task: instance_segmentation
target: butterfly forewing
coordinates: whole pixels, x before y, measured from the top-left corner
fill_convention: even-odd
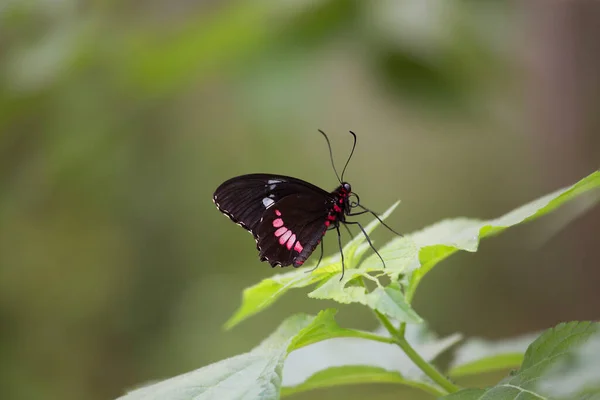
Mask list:
[[[311,192],[317,193],[324,197],[328,197],[329,193],[307,182],[291,177],[267,174],[250,174],[233,178],[220,185],[214,193],[213,199],[219,210],[246,229],[253,232],[261,218],[264,211],[278,201],[292,194]]]
[[[296,267],[300,266],[312,253],[324,235],[327,229],[325,222],[327,218],[329,199],[321,194],[316,192],[305,191],[287,196],[275,203],[265,211],[254,232],[261,259],[266,260],[273,266],[277,265],[286,266],[292,264]]]

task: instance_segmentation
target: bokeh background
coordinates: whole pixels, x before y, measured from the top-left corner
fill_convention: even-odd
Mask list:
[[[519,1],[377,0],[210,1],[166,0],[139,1],[3,0],[0,4],[0,399],[110,399],[146,381],[166,378],[250,349],[292,312],[313,312],[336,304],[307,299],[302,292],[289,294],[273,307],[225,333],[221,326],[240,303],[242,289],[278,271],[258,261],[253,239],[218,213],[211,200],[214,189],[224,180],[243,173],[270,172],[292,175],[332,190],[337,184],[319,128],[329,133],[338,165],[344,162],[352,144],[348,129],[358,133],[358,148],[346,176],[367,206],[382,211],[399,198],[402,202],[389,223],[407,233],[447,217],[492,218],[543,194],[573,183],[598,168],[600,157],[600,3],[593,1],[529,0]],[[598,259],[600,212],[588,202],[577,202],[542,220],[484,242],[478,254],[457,254],[431,273],[416,296],[415,307],[437,333],[498,338],[543,329],[561,321],[600,318],[599,266]],[[382,399],[419,398],[416,391],[391,386],[331,389],[299,395],[296,399],[359,398],[376,392]],[[363,329],[376,328],[375,319],[361,307],[343,306],[339,318],[342,324]],[[392,236],[382,230],[373,237],[380,244]],[[335,239],[327,238],[326,253],[336,251]],[[485,385],[485,380],[461,382]]]

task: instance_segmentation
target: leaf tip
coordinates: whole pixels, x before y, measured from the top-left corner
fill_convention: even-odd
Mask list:
[[[232,328],[236,326],[245,319],[246,319],[248,315],[243,315],[245,314],[242,310],[242,308],[239,308],[222,326],[223,331],[228,331],[232,329]]]

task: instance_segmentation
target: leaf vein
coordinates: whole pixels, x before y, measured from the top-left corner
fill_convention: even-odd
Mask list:
[[[504,386],[505,387],[513,388],[519,390],[520,392],[530,394],[540,399],[544,400],[548,400],[547,398],[539,394],[529,390],[525,389],[521,387],[509,384],[503,384],[498,386],[500,386],[500,387]]]

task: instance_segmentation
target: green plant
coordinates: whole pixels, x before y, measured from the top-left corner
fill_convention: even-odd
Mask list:
[[[321,268],[306,274],[308,267],[273,276],[245,290],[241,307],[225,325],[230,328],[270,305],[289,290],[316,285],[307,295],[312,298],[334,300],[342,304],[359,303],[370,308],[383,327],[385,334],[342,328],[335,322],[335,309],[323,310],[316,316],[300,314],[287,318],[277,330],[252,351],[227,359],[192,372],[135,390],[121,399],[273,399],[312,389],[337,385],[384,382],[410,386],[421,389],[439,398],[456,400],[479,399],[585,399],[600,398],[600,325],[592,322],[567,322],[547,330],[531,343],[532,337],[506,341],[500,347],[492,343],[468,341],[460,345],[449,370],[441,372],[431,361],[461,339],[458,335],[439,340],[426,330],[423,320],[410,305],[421,281],[438,263],[459,250],[475,252],[480,239],[498,234],[510,227],[532,220],[550,212],[570,200],[600,186],[600,171],[596,171],[574,185],[547,195],[495,219],[489,220],[457,219],[445,220],[410,235],[392,240],[379,250],[388,267],[383,268],[376,255],[362,259],[368,247],[363,236],[357,236],[344,247],[347,270],[342,280],[339,254],[323,260]],[[342,345],[340,338],[354,338],[342,344],[361,348],[375,343],[388,349],[369,359],[369,350],[360,364],[345,360],[341,351],[339,359],[314,361],[318,354],[313,345],[329,338],[328,346]],[[282,372],[287,355],[298,350],[308,352],[318,370],[294,383],[282,385]],[[461,388],[453,382],[453,378],[509,368],[519,368],[495,386],[483,389]],[[404,371],[404,366],[390,367],[390,360],[398,356],[389,349],[398,347],[421,372]],[[379,221],[374,221],[365,228],[370,234],[377,226]],[[398,204],[394,204],[382,217],[387,217]]]

